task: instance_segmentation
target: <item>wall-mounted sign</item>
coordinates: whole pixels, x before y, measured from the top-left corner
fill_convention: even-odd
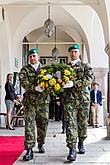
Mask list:
[[[19,60],[20,59],[16,58],[14,60],[14,66],[18,68],[19,66]]]

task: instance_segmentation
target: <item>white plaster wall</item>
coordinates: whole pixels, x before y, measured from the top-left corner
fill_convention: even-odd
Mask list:
[[[5,99],[5,90],[4,88],[6,80],[6,77],[8,73],[13,73],[14,71],[14,56],[12,54],[12,48],[13,50],[12,45],[11,39],[12,41],[11,35],[9,22],[7,17],[7,13],[5,11],[5,20],[0,23],[0,67],[1,67],[0,69],[1,73],[0,71],[1,81],[1,94],[0,92],[1,98],[1,112],[5,112],[6,111],[4,99]]]
[[[107,57],[104,52],[105,45],[104,41],[104,37],[102,29],[102,24],[101,24],[98,16],[94,11],[93,9],[87,6],[66,6],[65,9],[66,10],[78,21],[85,33],[86,34],[89,45],[91,61],[92,66],[99,67],[108,67],[107,58]],[[100,54],[100,56],[97,56],[97,54]],[[100,58],[101,60],[98,59]],[[101,59],[100,57],[101,55]],[[79,12],[80,11],[82,12]],[[97,61],[99,62],[96,62]]]
[[[105,45],[103,32],[102,25],[96,14],[97,13],[94,13],[94,17],[92,27],[92,32],[91,30],[92,35],[91,40],[91,47],[92,51],[91,49],[92,66],[95,67],[101,67],[108,68],[108,55],[105,53],[104,48],[105,50]]]
[[[1,78],[1,110],[3,113],[6,109],[5,108],[5,104],[4,99],[5,95],[4,84],[5,86],[7,72],[11,71],[10,70],[10,61],[9,57],[8,53],[9,54],[8,44],[7,40],[8,41],[7,37],[6,33],[7,34],[6,30],[6,26],[5,22],[2,22],[2,24],[0,24],[0,63],[1,61],[0,65],[1,69],[0,68],[1,72],[0,74]]]
[[[41,56],[52,56],[52,50],[54,47],[54,45],[39,45],[39,48],[40,52],[39,52]],[[68,45],[59,45],[55,46],[59,49],[59,56],[63,56],[68,57],[68,61],[70,61],[70,58],[67,56],[69,55],[68,50]]]

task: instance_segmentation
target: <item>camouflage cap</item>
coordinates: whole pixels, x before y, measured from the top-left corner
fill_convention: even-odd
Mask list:
[[[27,54],[29,56],[30,54],[34,54],[37,53],[38,55],[38,48],[33,48],[29,50]]]
[[[71,49],[80,49],[80,44],[74,44],[68,48],[68,52],[70,52]]]

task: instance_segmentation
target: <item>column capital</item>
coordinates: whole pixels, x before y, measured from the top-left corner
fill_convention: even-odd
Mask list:
[[[108,56],[110,56],[110,42],[108,42],[105,48],[106,49],[104,49]]]

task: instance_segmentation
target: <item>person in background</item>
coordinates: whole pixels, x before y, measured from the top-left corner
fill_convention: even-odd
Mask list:
[[[15,109],[16,107],[19,111],[19,109],[24,107],[22,103],[22,101],[23,99],[21,95],[17,95],[16,97],[16,101],[14,107],[15,105]]]
[[[66,132],[66,123],[64,111],[64,105],[61,100],[60,105],[61,114],[62,124],[62,132],[60,133],[65,134]]]
[[[53,120],[55,115],[54,116],[55,111],[54,113],[55,109],[55,97],[50,94],[50,98],[49,109],[49,119],[52,120]]]
[[[88,117],[90,101],[90,93],[88,87],[91,83],[93,78],[93,72],[91,67],[90,64],[81,62],[80,57],[79,59],[80,53],[80,45],[78,44],[74,44],[68,48],[68,52],[70,53],[71,61],[69,64],[75,71],[76,73],[80,75],[80,80],[78,76],[73,84],[73,87],[65,89],[64,95],[63,96],[65,120],[66,120],[66,140],[67,146],[69,149],[69,153],[67,157],[67,160],[71,161],[75,161],[77,156],[76,146],[77,142],[77,138],[78,140],[78,146],[79,154],[84,154],[85,152],[84,143],[83,143],[87,136],[87,129]]]
[[[92,118],[93,129],[94,128],[96,127],[97,129],[99,126],[99,116],[100,106],[102,106],[102,92],[98,89],[99,85],[98,83],[94,82],[93,84],[93,88],[90,92],[91,105],[90,103],[91,106]]]
[[[55,121],[60,121],[61,119],[62,114],[61,109],[61,102],[59,97],[57,96],[55,99]]]
[[[14,86],[13,87],[12,80],[13,76],[12,73],[9,73],[8,72],[6,81],[5,86],[5,90],[6,94],[5,97],[5,101],[7,112],[6,127],[6,128],[11,130],[15,130],[16,129],[12,127],[11,124],[11,120],[12,112],[13,110],[16,97]]]
[[[25,138],[24,142],[26,153],[23,157],[23,160],[26,161],[33,159],[33,147],[35,146],[36,140],[35,125],[37,129],[37,137],[38,147],[39,153],[44,153],[45,151],[44,146],[47,129],[48,123],[48,117],[49,105],[49,101],[47,100],[47,96],[43,97],[42,96],[39,90],[38,92],[32,84],[33,79],[36,78],[36,74],[41,67],[41,65],[39,61],[38,48],[33,48],[31,49],[30,49],[27,55],[28,55],[28,62],[30,63],[22,67],[19,73],[19,77],[21,85],[25,90],[25,92],[23,95],[24,114],[25,126]]]
[[[59,111],[57,113],[59,115],[59,118],[58,118],[59,120],[58,121],[60,121],[61,120],[62,121],[62,132],[60,133],[65,134],[66,131],[66,122],[65,123],[64,106],[62,101],[62,95],[60,94],[58,97],[56,97],[56,104],[58,109],[57,111]],[[59,112],[59,113],[58,113]]]
[[[13,111],[14,109],[14,113],[11,120],[11,124],[12,122],[14,126],[17,126],[18,119],[21,115],[22,118],[24,114],[24,107],[22,101],[22,96],[21,95],[17,95],[16,98],[16,102],[15,100]],[[23,122],[24,121],[19,120],[19,124],[20,122],[21,121],[22,123],[21,125],[23,125],[23,123]],[[17,117],[18,117],[18,118],[17,119]]]
[[[17,95],[16,97],[16,101],[14,105],[14,107],[16,110],[16,115],[18,115],[19,113],[20,116],[24,114],[24,104],[23,106],[22,99],[23,99],[21,95]]]

